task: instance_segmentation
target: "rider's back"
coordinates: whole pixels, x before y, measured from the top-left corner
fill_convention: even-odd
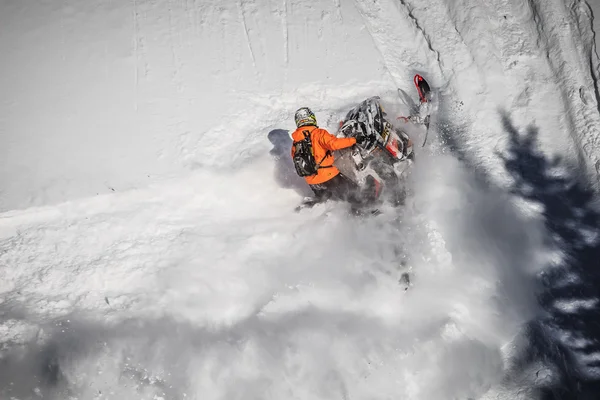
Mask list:
[[[315,126],[301,126],[291,135],[294,142],[304,139],[306,131],[310,136],[314,154],[314,158],[319,166],[317,174],[305,177],[306,182],[311,185],[320,184],[328,181],[332,179],[341,172],[333,165],[334,159],[333,151],[352,146],[356,143],[356,138],[338,138],[324,129],[319,128]],[[294,157],[294,147],[291,148],[292,157]]]

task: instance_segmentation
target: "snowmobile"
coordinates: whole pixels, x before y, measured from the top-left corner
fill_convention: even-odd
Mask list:
[[[355,212],[361,213],[358,208],[371,208],[374,215],[378,212],[376,206],[387,199],[394,205],[402,205],[406,194],[403,180],[410,167],[415,160],[414,141],[411,137],[423,134],[425,138],[422,145],[425,145],[430,117],[432,96],[430,86],[422,76],[415,75],[414,82],[419,98],[418,104],[402,89],[388,96],[374,96],[366,99],[351,109],[340,123],[336,136],[341,137],[360,137],[364,139],[352,147],[336,151],[334,164],[344,176],[355,184],[362,202],[357,209],[356,204],[352,207]],[[308,196],[296,210],[312,206],[318,202]]]
[[[423,77],[416,75],[414,81],[419,97],[419,105],[412,101],[409,95],[398,88],[396,103],[388,100],[389,108],[384,106],[385,101],[379,96],[369,97],[349,111],[341,123],[337,133],[338,137],[362,137],[360,144],[338,151],[334,163],[343,175],[355,183],[360,190],[361,196],[368,204],[375,204],[388,199],[393,205],[402,205],[406,195],[404,177],[415,160],[414,141],[409,132],[415,137],[419,134],[424,134],[425,138],[422,145],[425,145],[431,110],[430,104],[432,99],[430,87]]]

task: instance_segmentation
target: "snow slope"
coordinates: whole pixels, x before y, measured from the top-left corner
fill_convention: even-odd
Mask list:
[[[600,355],[590,326],[596,314],[597,280],[586,272],[598,260],[593,184],[598,163],[598,64],[589,5],[583,1],[544,0],[483,2],[479,0],[281,1],[60,1],[0,3],[0,50],[9,62],[1,64],[0,230],[1,352],[0,394],[8,398],[146,399],[221,398],[544,398],[550,394],[595,393]],[[413,73],[423,73],[440,92],[440,114],[433,123],[431,147],[421,150],[411,181],[415,194],[405,209],[364,220],[349,217],[340,205],[330,204],[297,214],[292,211],[307,188],[294,174],[288,159],[293,111],[301,105],[313,107],[322,126],[334,130],[339,117],[360,99],[400,87],[410,91]],[[414,287],[405,292],[397,280],[406,267],[412,270]]]
[[[312,6],[297,2],[288,3],[151,1],[111,2],[98,0],[89,2],[67,1],[60,4],[3,2],[0,23],[3,30],[0,46],[9,63],[4,64],[0,83],[4,96],[0,119],[3,141],[0,174],[3,189],[0,199],[0,209],[4,210],[49,204],[71,199],[142,187],[161,178],[183,174],[199,166],[220,168],[264,152],[269,146],[264,140],[270,126],[287,117],[298,101],[312,102],[344,92],[358,83],[364,94],[387,79],[369,36],[361,33],[360,16],[351,3],[339,6],[332,2],[319,7],[313,22]],[[317,59],[312,63],[303,62],[316,42]]]

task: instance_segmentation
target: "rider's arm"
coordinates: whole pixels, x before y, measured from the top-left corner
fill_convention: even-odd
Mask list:
[[[353,146],[356,142],[356,139],[354,137],[346,138],[339,138],[331,134],[327,131],[323,129],[320,129],[320,134],[318,139],[321,146],[327,150],[334,151]]]

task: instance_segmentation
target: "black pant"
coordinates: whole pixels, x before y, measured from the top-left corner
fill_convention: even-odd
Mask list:
[[[310,185],[311,188],[315,194],[316,199],[320,202],[322,201],[331,200],[346,201],[355,204],[362,203],[359,188],[356,184],[344,176],[340,173],[333,178],[320,184]]]

